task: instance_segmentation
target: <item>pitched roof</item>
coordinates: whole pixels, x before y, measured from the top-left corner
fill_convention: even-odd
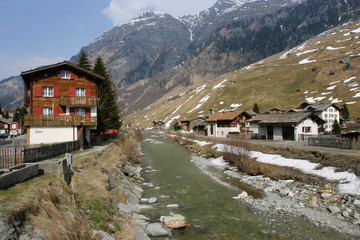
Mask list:
[[[55,64],[39,67],[31,70],[25,71],[21,73],[22,78],[26,81],[30,80],[32,75],[35,73],[36,73],[48,70],[57,69],[60,67],[66,66],[76,70],[82,72],[95,78],[95,80],[102,81],[106,80],[105,79],[104,77],[98,74],[97,74],[90,70],[85,69],[67,61],[63,61]]]
[[[260,114],[247,121],[251,122],[268,123],[274,123],[272,124],[279,123],[298,123],[309,117],[313,118],[317,121],[323,123],[325,122],[321,118],[314,114],[309,112],[287,112],[289,113],[284,113],[264,114]]]
[[[210,121],[227,120],[232,120],[234,119],[242,113],[243,112],[237,111],[227,111],[225,112],[218,112],[211,116],[207,119],[204,121],[210,122]]]
[[[327,104],[319,102],[320,103],[310,103],[306,102],[301,105],[305,105],[307,106],[300,110],[304,111],[308,111],[311,110],[315,111],[319,111],[321,112],[325,110],[331,106],[332,106],[340,111],[340,109],[337,105],[333,103],[329,103]]]
[[[10,124],[11,122],[11,121],[5,118],[1,117],[0,118],[0,122],[2,122],[6,124]]]

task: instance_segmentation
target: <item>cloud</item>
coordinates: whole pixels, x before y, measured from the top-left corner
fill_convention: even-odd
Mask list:
[[[212,6],[217,0],[180,0],[182,1],[176,0],[111,0],[107,8],[106,8],[101,12],[112,21],[114,25],[125,23],[147,11],[151,11],[162,12],[167,13],[175,17],[182,16],[180,15],[196,14]]]
[[[16,58],[2,55],[0,55],[0,81],[11,76],[21,75],[21,72],[30,70],[36,68],[40,66],[48,65],[63,61],[68,58],[63,57],[47,58],[46,57],[34,56]]]

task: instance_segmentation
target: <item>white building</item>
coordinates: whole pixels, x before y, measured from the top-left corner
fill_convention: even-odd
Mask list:
[[[321,129],[324,122],[321,118],[316,115],[312,113],[306,112],[293,112],[289,113],[284,113],[262,114],[255,116],[247,121],[250,125],[250,129],[258,138],[272,140],[293,140],[298,141],[302,140],[304,136],[317,135],[319,134],[319,129]]]

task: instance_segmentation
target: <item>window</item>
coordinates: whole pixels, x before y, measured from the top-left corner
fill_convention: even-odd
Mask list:
[[[75,115],[81,116],[85,116],[86,112],[85,114],[86,111],[85,108],[75,108]]]
[[[329,112],[333,112],[333,109],[329,109]]]
[[[335,116],[333,114],[329,114],[329,117],[332,118]]]
[[[327,114],[324,114],[324,117],[327,118]]]
[[[333,120],[331,119],[330,118],[329,123],[333,123]]]
[[[334,114],[334,118],[337,118],[337,114]]]
[[[42,115],[53,115],[53,109],[48,107],[43,107],[42,110]]]
[[[307,133],[311,132],[311,127],[302,127],[302,132]]]
[[[61,70],[61,74],[60,72],[61,79],[71,79],[71,72],[68,70]]]
[[[85,88],[76,88],[75,91],[75,96],[81,97],[85,97],[86,95],[86,93]]]
[[[45,97],[53,97],[54,95],[54,88],[52,87],[42,87],[42,96]]]

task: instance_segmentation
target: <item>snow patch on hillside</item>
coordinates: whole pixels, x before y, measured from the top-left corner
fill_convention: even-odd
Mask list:
[[[214,89],[224,87],[225,87],[225,85],[221,85],[227,81],[227,79],[224,79],[223,81],[216,85],[211,89]]]

